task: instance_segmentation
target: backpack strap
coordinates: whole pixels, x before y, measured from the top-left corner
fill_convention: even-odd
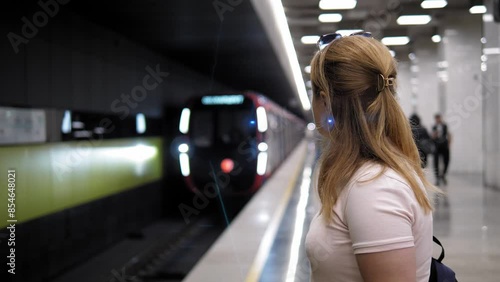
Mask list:
[[[445,255],[445,252],[444,248],[439,240],[434,236],[433,237],[433,241],[441,247],[441,253],[438,259],[436,260],[439,262],[440,262],[444,259]]]

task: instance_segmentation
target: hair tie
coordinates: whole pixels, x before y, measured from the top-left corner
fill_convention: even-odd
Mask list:
[[[377,89],[378,93],[379,93],[385,89],[387,87],[393,86],[394,84],[394,77],[391,77],[385,78],[383,74],[379,74],[377,78]]]

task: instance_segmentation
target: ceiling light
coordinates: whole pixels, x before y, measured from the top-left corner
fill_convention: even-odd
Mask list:
[[[432,40],[434,43],[438,43],[441,42],[442,39],[440,35],[437,34],[432,36]]]
[[[390,53],[392,57],[395,57],[396,53],[394,50],[389,50]]]
[[[482,14],[486,13],[487,9],[486,6],[482,5],[476,5],[472,7],[469,10],[470,13],[473,14]]]
[[[317,44],[317,43],[320,38],[320,36],[314,35],[307,35],[309,36],[304,36],[301,38],[301,42],[304,44]]]
[[[433,9],[444,8],[448,4],[446,0],[426,0],[421,3],[421,7],[424,9]]]
[[[306,66],[304,69],[304,70],[306,73],[310,73],[311,71],[311,66],[309,65],[310,66]]]
[[[340,22],[342,19],[342,15],[338,13],[331,13],[327,14],[320,14],[318,18],[319,21],[323,23],[333,23]]]
[[[483,48],[483,54],[488,55],[493,55],[500,54],[500,48],[496,47],[493,47],[489,48]]]
[[[483,14],[483,22],[493,22],[494,20],[494,16],[491,14]]]
[[[397,23],[400,25],[423,25],[428,24],[431,20],[432,19],[431,16],[427,15],[404,15],[406,16],[401,16],[397,19]]]
[[[293,40],[283,6],[282,1],[269,1],[271,8],[272,12],[274,15],[275,26],[278,30],[281,37],[282,43],[284,47],[291,69],[297,92],[303,109],[306,111],[310,110],[311,105],[304,82],[303,76],[300,65],[298,59]]]
[[[408,44],[410,40],[408,36],[397,36],[395,37],[386,37],[382,38],[381,42],[384,44],[388,46],[399,45],[404,45]]]
[[[360,32],[364,30],[360,29],[340,29],[342,30],[337,30],[336,33],[338,33],[342,35],[343,36],[348,36],[354,33]]]
[[[319,7],[323,10],[344,10],[353,9],[356,7],[357,1],[353,0],[321,0],[319,4]]]

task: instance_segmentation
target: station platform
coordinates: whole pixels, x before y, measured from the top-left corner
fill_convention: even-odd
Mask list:
[[[309,262],[305,253],[304,242],[309,226],[310,221],[319,209],[319,200],[315,191],[316,160],[315,145],[313,141],[303,141],[294,152],[245,207],[196,265],[183,282],[248,281],[279,281],[296,282],[309,281],[310,269]],[[500,216],[500,191],[483,187],[481,175],[471,174],[451,174],[448,178],[448,185],[441,188],[447,193],[447,197],[435,198],[436,208],[434,214],[434,235],[438,237],[445,247],[446,255],[444,262],[457,272],[458,281],[481,281],[496,282],[500,276]],[[434,180],[429,168],[428,174],[430,179]],[[435,258],[440,249],[436,245]]]
[[[321,207],[315,189],[317,174],[317,157],[315,143],[312,139],[304,139],[293,152],[235,217],[221,224],[209,218],[203,218],[189,226],[183,221],[159,222],[143,230],[143,238],[139,240],[127,239],[54,280],[58,282],[73,281],[154,281],[217,282],[221,281],[240,282],[274,282],[278,281],[295,282],[310,281],[310,266],[305,251],[304,242],[311,220]],[[434,214],[434,234],[441,240],[446,250],[445,263],[455,270],[459,281],[478,281],[495,282],[500,275],[500,191],[482,187],[482,175],[470,174],[450,174],[447,187],[440,187],[447,193],[447,197],[435,199],[436,207]],[[142,273],[139,280],[134,276],[126,275],[130,272]],[[144,276],[144,269],[148,269],[153,274]],[[440,249],[435,247],[436,258]],[[434,180],[429,170],[430,181]],[[167,250],[175,248],[175,253]]]

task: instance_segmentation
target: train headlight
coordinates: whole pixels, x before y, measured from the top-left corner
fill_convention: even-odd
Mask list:
[[[187,144],[183,143],[178,146],[178,151],[181,153],[187,153],[189,150],[189,146]]]
[[[261,152],[258,154],[257,161],[257,174],[262,176],[266,174],[267,166],[268,153],[266,152]]]
[[[268,150],[268,146],[267,143],[263,142],[262,142],[258,144],[258,150],[262,152],[264,152]]]
[[[222,171],[227,174],[231,172],[234,168],[234,163],[231,159],[227,158],[223,160],[222,161],[220,165]]]
[[[179,161],[182,175],[186,177],[190,175],[190,169],[189,156],[185,153],[180,153],[179,156]]]
[[[184,108],[182,111],[179,124],[179,131],[184,134],[187,134],[189,130],[189,124],[191,112],[189,108]]]
[[[264,107],[260,106],[261,107],[258,107],[256,111],[257,119],[257,124],[259,132],[263,132],[267,131],[268,127],[267,116],[266,111]]]

